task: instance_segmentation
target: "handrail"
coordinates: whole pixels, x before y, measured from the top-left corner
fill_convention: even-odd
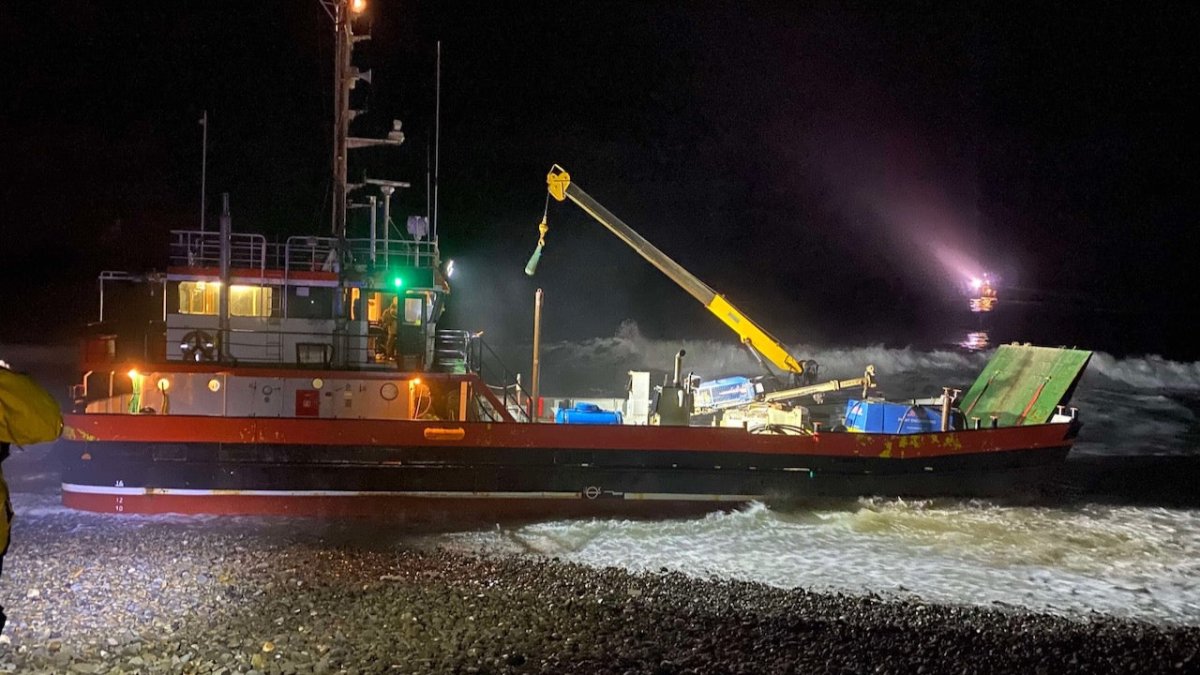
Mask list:
[[[485,413],[491,422],[518,422],[523,420],[518,418],[514,418],[506,402],[502,403],[491,390],[484,380],[479,375],[472,373],[467,376],[474,381],[477,386],[473,387],[477,396],[482,398],[487,401],[490,407],[499,417],[499,419],[481,405],[479,409]]]
[[[320,270],[333,271],[336,260],[336,252],[337,239],[332,237],[304,236],[291,236],[285,241],[283,259],[285,274],[285,278],[290,277],[290,272],[293,268],[314,271]]]
[[[231,233],[231,266],[264,270],[268,268],[268,259],[272,269],[296,269],[333,271],[338,260],[337,253],[339,241],[336,237],[295,235],[287,238],[284,242],[267,242],[263,235],[250,233]],[[438,242],[433,240],[349,238],[344,240],[344,263],[348,265],[369,265],[373,259],[375,269],[388,269],[394,267],[436,267],[440,262]],[[216,231],[182,230],[170,230],[174,238],[170,247],[170,261],[173,266],[186,267],[217,267],[220,260],[220,233]]]
[[[231,348],[262,348],[264,352],[262,358],[255,358],[253,362],[268,363],[290,363],[296,360],[293,355],[285,353],[282,348],[284,337],[310,338],[312,344],[323,343],[334,345],[336,338],[333,332],[285,330],[270,330],[258,328],[230,328],[227,345]],[[347,355],[355,363],[371,363],[374,352],[368,341],[361,346],[345,344]],[[181,333],[185,336],[193,332],[208,333],[215,337],[217,330],[213,325],[170,325],[169,330],[177,334]],[[261,336],[267,342],[249,341],[242,336]],[[146,333],[147,345],[144,349],[144,358],[150,358],[149,347],[149,333]],[[178,354],[178,351],[172,351],[172,344],[166,343],[167,354]],[[167,330],[165,326],[160,333],[163,340],[167,340]],[[273,346],[277,348],[278,354],[266,353]]]
[[[388,240],[374,239],[375,267],[381,269],[388,269],[392,267],[435,267],[439,262],[439,249],[436,241],[422,241],[403,239],[392,239]],[[372,259],[372,240],[368,238],[346,239],[350,264],[369,264]]]
[[[170,246],[170,261],[173,265],[191,267],[217,267],[220,263],[220,232],[214,231],[182,230],[170,230],[175,239]],[[250,233],[231,233],[230,238],[230,264],[235,267],[265,270],[268,245],[263,235]]]
[[[530,394],[521,383],[518,374],[510,370],[501,358],[480,336],[472,341],[476,346],[476,354],[474,360],[481,380],[488,383],[488,362],[484,360],[485,352],[498,367],[503,389],[503,399],[502,404],[505,411],[509,410],[510,390],[515,388],[516,392],[512,400],[521,414],[517,416],[518,421],[532,421],[529,414],[521,404],[522,393],[528,401],[532,399]],[[494,397],[489,390],[489,394]]]

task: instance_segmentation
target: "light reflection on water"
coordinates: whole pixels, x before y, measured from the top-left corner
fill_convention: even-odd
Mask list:
[[[987,331],[976,331],[968,332],[962,340],[958,344],[960,347],[969,351],[979,351],[987,349],[990,345],[989,335]]]

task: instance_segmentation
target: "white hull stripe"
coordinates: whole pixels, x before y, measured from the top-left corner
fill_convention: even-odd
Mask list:
[[[589,499],[585,494],[577,492],[480,492],[458,491],[341,491],[319,490],[252,490],[119,487],[86,485],[63,483],[61,487],[64,492],[121,496],[209,496],[216,497],[247,496],[285,498],[328,497],[356,498],[361,497],[394,497],[484,499]],[[619,498],[629,501],[688,501],[743,502],[765,499],[762,495],[737,495],[670,493],[622,493],[614,495],[598,495],[597,499],[610,499]]]

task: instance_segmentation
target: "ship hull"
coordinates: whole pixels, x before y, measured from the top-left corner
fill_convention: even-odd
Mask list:
[[[71,508],[110,513],[189,513],[382,516],[415,521],[460,521],[603,515],[663,516],[731,507],[745,502],[873,495],[916,497],[1011,497],[1036,493],[1060,468],[1076,435],[1073,423],[897,436],[825,432],[809,436],[759,435],[735,429],[408,422],[106,415],[68,415],[68,438],[75,442],[63,470],[63,503]]]

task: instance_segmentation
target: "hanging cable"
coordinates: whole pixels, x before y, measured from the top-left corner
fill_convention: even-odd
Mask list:
[[[547,193],[544,208],[543,216],[538,226],[539,236],[538,243],[525,268],[525,273],[529,276],[533,276],[540,260],[545,243],[545,236],[549,229],[547,222],[548,213],[549,193]]]

